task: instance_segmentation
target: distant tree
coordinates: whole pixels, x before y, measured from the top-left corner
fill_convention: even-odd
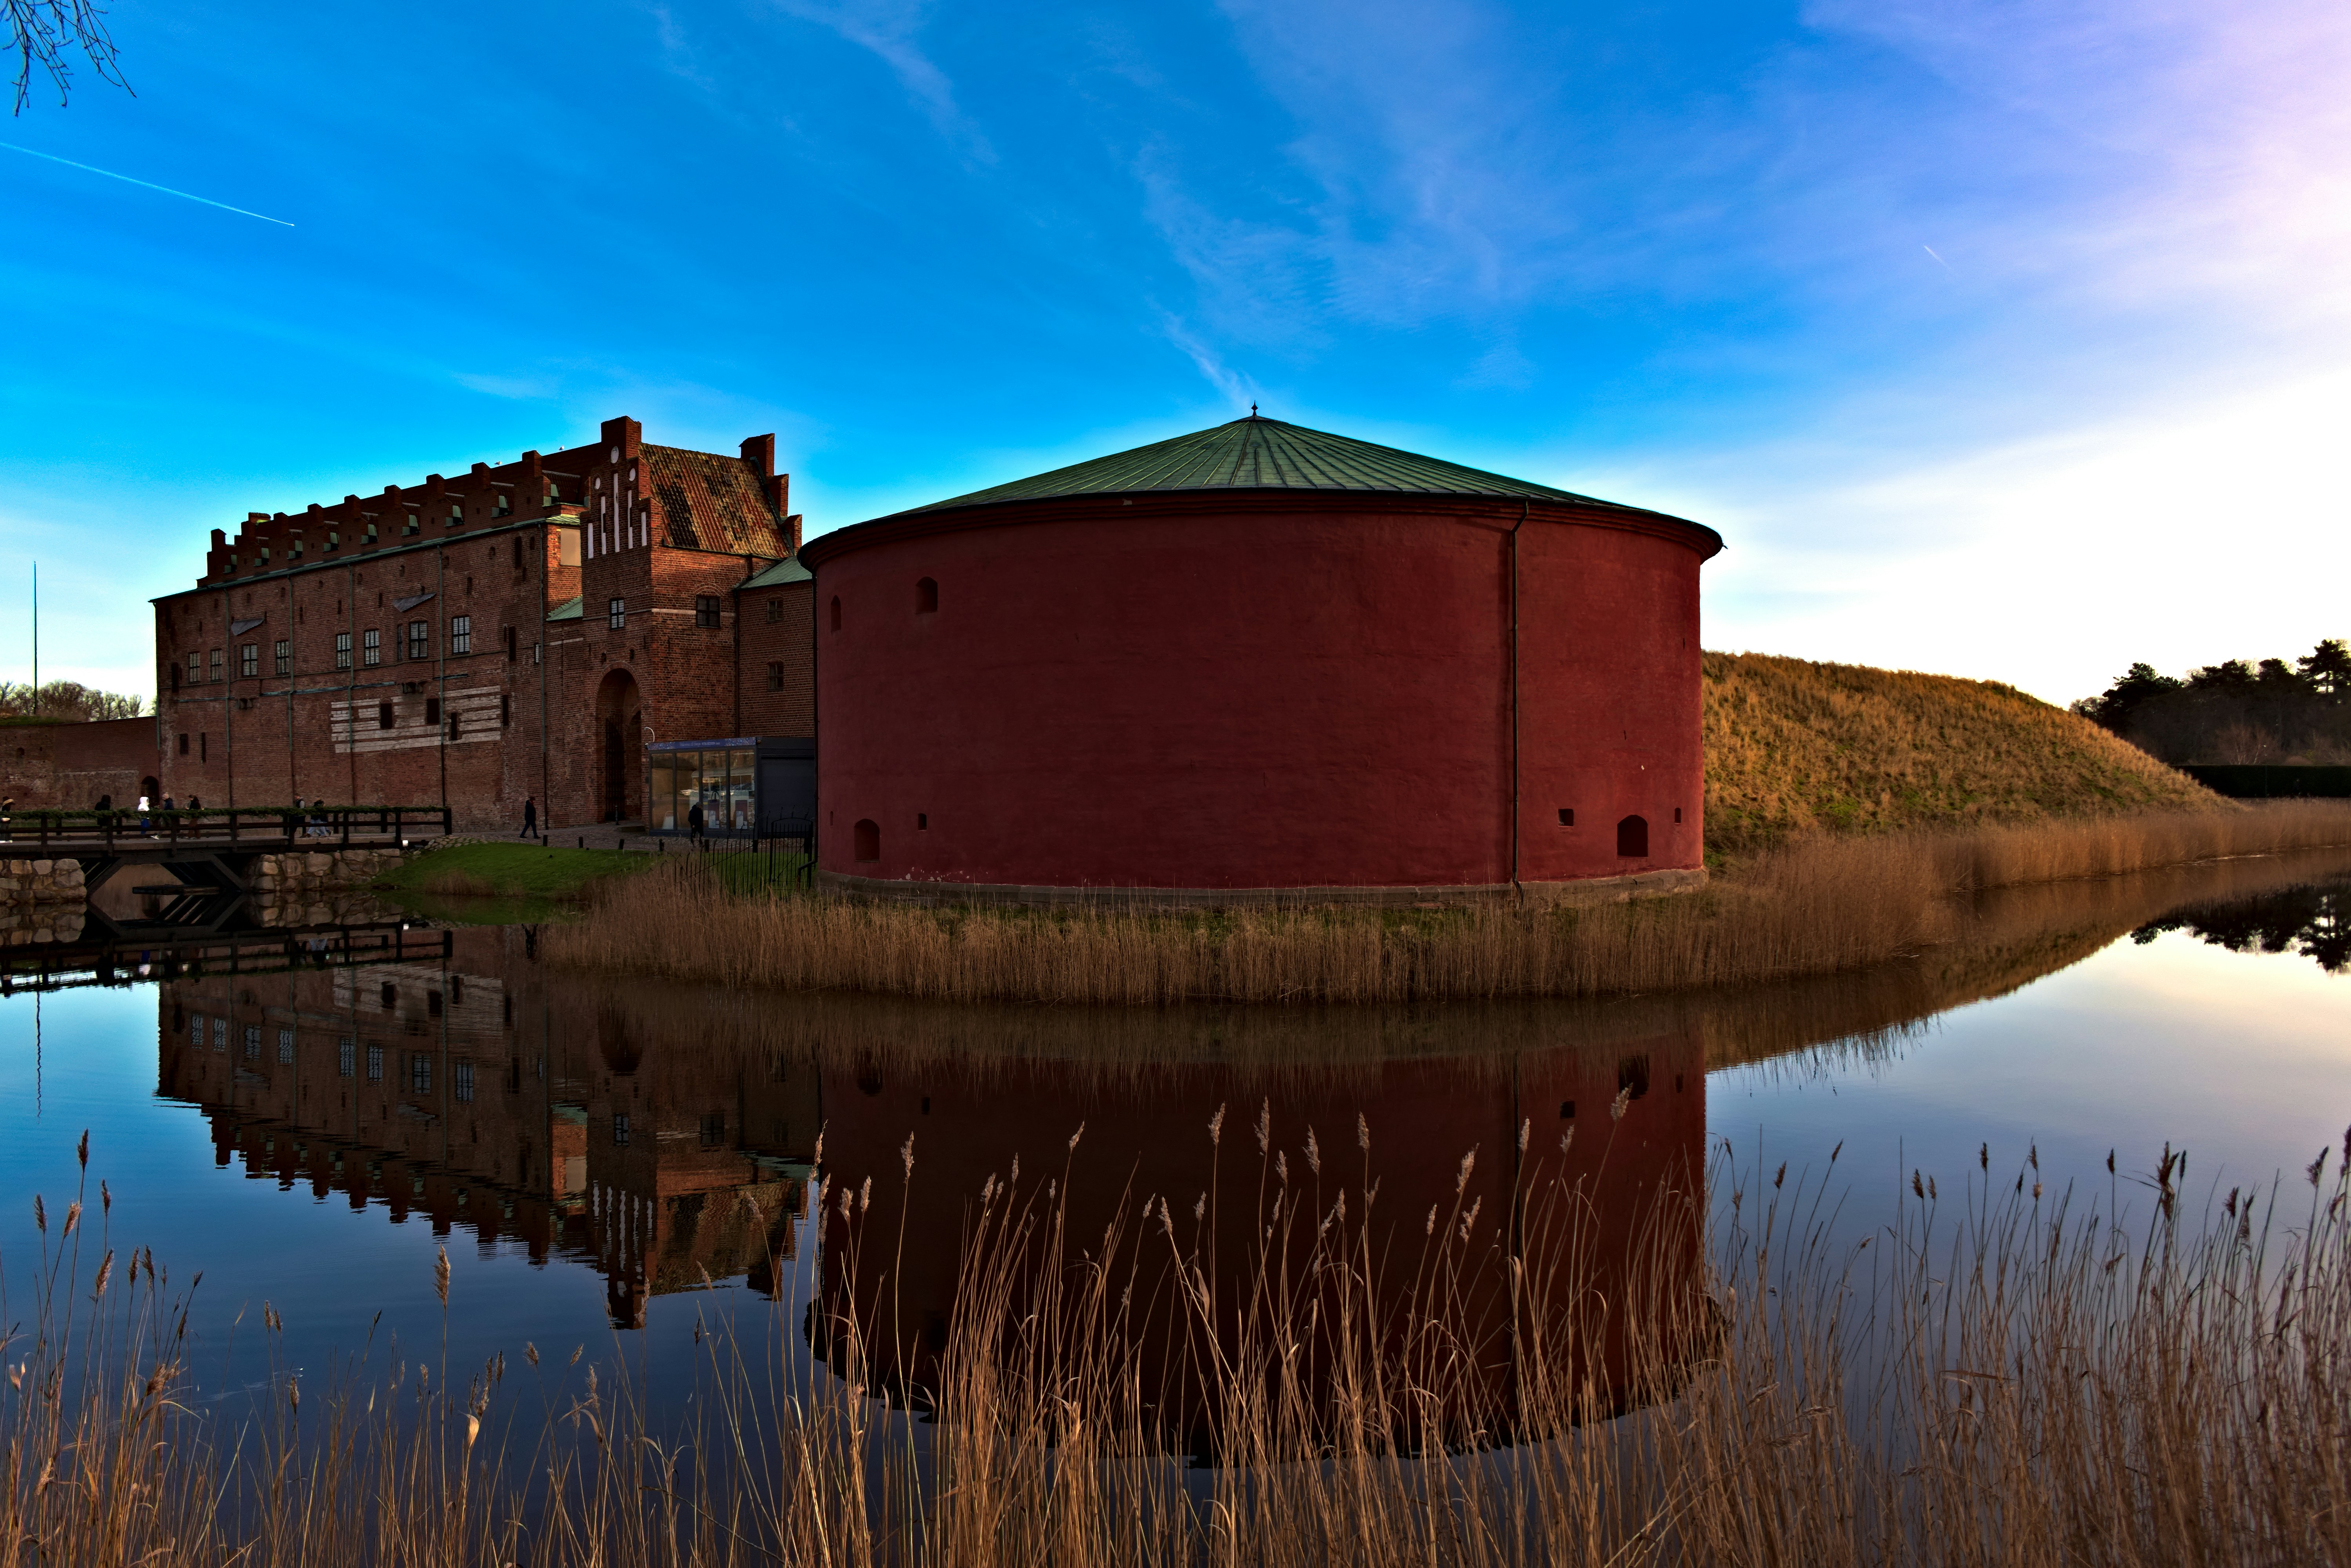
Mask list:
[[[2312,654],[2300,657],[2295,662],[2300,674],[2314,692],[2338,701],[2351,694],[2351,648],[2346,648],[2346,640],[2337,638],[2320,641]]]
[[[2200,695],[2233,695],[2250,693],[2256,685],[2257,677],[2252,665],[2246,660],[2235,659],[2191,671],[2186,683],[2186,689]]]
[[[130,90],[117,62],[117,50],[104,25],[102,9],[88,0],[0,0],[5,6],[13,28],[9,50],[19,61],[14,73],[14,114],[20,115],[29,98],[31,81],[36,69],[44,74],[58,94],[60,108],[66,104],[71,83],[74,54],[79,53],[99,78]]]
[[[67,722],[88,722],[138,717],[147,710],[143,696],[95,690],[68,680],[45,683],[37,692],[27,684],[0,683],[0,716],[21,717],[36,716]]]
[[[2183,681],[2161,674],[2145,662],[2135,663],[2100,695],[2074,704],[2074,710],[2116,734],[2128,735],[2136,727],[2134,722],[2152,701],[2183,689]]]

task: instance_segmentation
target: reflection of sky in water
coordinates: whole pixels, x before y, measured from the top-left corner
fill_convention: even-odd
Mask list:
[[[2330,976],[2303,956],[2234,953],[2173,931],[2141,946],[2126,939],[2008,997],[1954,1009],[1889,1045],[1881,1061],[1843,1062],[1814,1072],[1790,1059],[1719,1071],[1709,1080],[1708,1129],[1746,1166],[1761,1157],[1818,1171],[1839,1140],[1850,1219],[1881,1220],[1913,1168],[1936,1175],[1947,1195],[1963,1175],[1977,1174],[1980,1145],[1991,1145],[1991,1174],[2009,1184],[2034,1142],[2052,1193],[2069,1180],[2105,1197],[2109,1148],[2123,1177],[2152,1169],[2166,1142],[2189,1151],[2188,1195],[2294,1176],[2323,1147],[2340,1152],[2351,1112],[2351,976]]]
[[[2189,1151],[2188,1196],[2298,1172],[2322,1146],[2339,1150],[2351,1113],[2351,977],[2328,977],[2308,956],[2231,952],[2173,930],[2139,944],[2125,938],[2003,997],[1956,1008],[1879,1043],[1808,1049],[1715,1071],[1704,1081],[1706,1123],[1742,1166],[1822,1174],[1833,1145],[1848,1236],[1884,1221],[1913,1167],[1936,1175],[1947,1203],[1959,1197],[1985,1142],[2003,1187],[2035,1142],[2052,1194],[2072,1180],[2104,1200],[2110,1146],[2126,1178],[2151,1168],[2166,1141]],[[92,1129],[91,1221],[99,1176],[114,1187],[113,1245],[152,1245],[176,1283],[203,1270],[195,1370],[215,1389],[249,1382],[260,1371],[259,1305],[272,1300],[289,1320],[289,1353],[308,1372],[397,1333],[407,1359],[437,1358],[442,1320],[432,1290],[437,1238],[421,1211],[396,1224],[380,1201],[355,1214],[346,1195],[250,1174],[241,1155],[221,1170],[205,1115],[158,1094],[157,988],[71,990],[42,999],[37,1063],[33,997],[0,1000],[0,1256],[18,1317],[34,1245],[30,1195],[47,1195],[54,1230],[73,1183],[75,1138]],[[447,1237],[454,1264],[452,1372],[533,1341],[559,1362],[578,1343],[673,1370],[690,1355],[695,1312],[751,1303],[786,1354],[797,1348],[812,1248],[804,1232],[785,1300],[771,1309],[740,1282],[653,1295],[644,1334],[611,1331],[605,1280],[562,1248],[538,1265],[512,1239],[482,1246],[462,1224]],[[559,1075],[638,1084],[691,1124],[686,1100],[711,1089],[653,1053],[642,1069],[612,1062],[609,1028],[585,1020],[556,1038]],[[1167,1107],[1226,1092],[1173,1067],[1162,1103],[1107,1080],[1040,1113],[1094,1117],[1098,1139],[1126,1123],[1126,1150],[1149,1143]],[[1500,1121],[1480,1132],[1435,1089],[1381,1119],[1392,1159],[1410,1153],[1448,1173],[1466,1142],[1507,1143]],[[893,1069],[883,1100],[855,1068],[835,1065],[839,1092],[857,1098],[866,1124],[844,1123],[840,1155],[861,1132],[888,1166],[903,1125],[929,1113],[928,1085]],[[1019,1122],[1018,1075],[961,1102],[984,1124]],[[1198,1145],[1204,1109],[1187,1104],[1168,1136]],[[934,1124],[930,1180],[948,1182],[945,1122]],[[517,981],[561,998],[576,981],[517,971]],[[1614,1076],[1581,1092],[1587,1116],[1605,1102]],[[1411,1070],[1369,1068],[1410,1099]],[[1663,1079],[1641,1113],[1661,1112],[1669,1093]],[[1068,1136],[1059,1123],[1036,1129],[1041,1145]],[[700,1157],[681,1133],[676,1170]],[[1325,1137],[1349,1130],[1334,1101]],[[485,1163],[469,1149],[455,1179]],[[2134,1214],[2147,1209],[2142,1192],[2126,1190]],[[1399,1120],[1423,1123],[1419,1148]],[[750,1113],[730,1097],[738,1133]],[[1521,1040],[1546,1046],[1542,1025]]]

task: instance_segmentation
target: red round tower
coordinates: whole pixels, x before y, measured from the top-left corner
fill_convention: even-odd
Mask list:
[[[842,529],[808,543],[800,558],[815,573],[821,880],[834,886],[1039,898],[1125,890],[1227,900],[1254,892],[1411,902],[1479,892],[1593,893],[1694,885],[1702,876],[1698,570],[1722,541],[1701,525],[1254,416],[1212,429]]]

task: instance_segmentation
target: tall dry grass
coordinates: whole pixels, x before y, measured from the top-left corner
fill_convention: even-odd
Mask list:
[[[579,923],[549,931],[543,945],[549,962],[580,968],[726,985],[878,991],[946,999],[1148,1005],[1196,1001],[1344,1003],[1597,996],[1723,984],[1756,984],[1866,967],[1955,940],[1967,932],[1975,894],[2018,884],[2105,876],[2199,861],[2351,844],[2351,806],[2311,801],[2222,813],[2169,813],[1955,833],[1813,838],[1755,858],[1704,893],[1575,911],[1541,911],[1492,904],[1457,911],[1239,910],[1214,915],[1095,907],[1052,913],[980,905],[935,909],[796,894],[728,897],[691,861],[628,880]]]
[[[1146,1194],[1101,1235],[1070,1233],[1052,1173],[992,1176],[972,1204],[962,1283],[943,1336],[926,1339],[893,1317],[893,1236],[866,1225],[872,1186],[818,1187],[827,1242],[807,1332],[835,1375],[796,1373],[798,1323],[759,1313],[703,1322],[695,1417],[664,1429],[625,1382],[527,1358],[538,1388],[518,1393],[496,1363],[460,1391],[422,1367],[310,1393],[277,1375],[240,1442],[194,1416],[160,1275],[111,1280],[44,1262],[44,1313],[10,1341],[0,1454],[0,1563],[306,1564],[2016,1564],[2027,1568],[2351,1562],[2351,1228],[2344,1167],[2189,1214],[2169,1150],[2146,1178],[2147,1213],[2127,1230],[2121,1203],[2043,1194],[2036,1167],[1972,1173],[1948,1207],[1923,1179],[1890,1228],[1847,1246],[1823,1223],[1830,1189],[1717,1163],[1712,1240],[1697,1253],[1698,1191],[1667,1188],[1641,1225],[1605,1245],[1604,1193],[1531,1175],[1503,1213],[1441,1204],[1426,1220],[1381,1210],[1373,1157],[1260,1144],[1260,1191],[1239,1257],[1216,1255],[1224,1227]]]

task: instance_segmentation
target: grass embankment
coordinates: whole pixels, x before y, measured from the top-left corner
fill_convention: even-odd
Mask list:
[[[382,890],[442,897],[481,897],[546,902],[586,901],[617,879],[642,871],[650,863],[646,857],[615,851],[547,847],[530,842],[470,842],[434,850],[406,862],[371,884]]]
[[[1998,683],[1764,655],[1704,654],[1705,831],[1709,856],[1742,853],[1813,831],[1867,831],[2024,824],[2153,811],[2226,809],[2222,799],[2090,721]]]
[[[1454,910],[1272,909],[1212,913],[910,906],[803,896],[723,898],[705,868],[684,861],[622,884],[577,923],[548,934],[542,951],[556,964],[731,985],[883,991],[950,999],[1162,1005],[1183,1002],[1371,1002],[1608,995],[1721,984],[1752,984],[1861,968],[1960,939],[1973,919],[1972,897],[1989,889],[2115,874],[2233,856],[2351,845],[2351,804],[2311,802],[1943,833],[1810,838],[1759,855],[1702,893],[1576,911],[1541,911],[1495,904]]]
[[[694,1396],[682,1430],[657,1424],[610,1363],[580,1367],[519,1346],[471,1375],[444,1363],[303,1376],[277,1352],[277,1313],[262,1311],[273,1371],[236,1421],[189,1382],[183,1301],[147,1253],[81,1249],[49,1229],[0,1391],[0,1552],[7,1563],[286,1565],[922,1564],[1147,1568],[1224,1564],[1876,1564],[2135,1567],[2351,1562],[2351,1186],[2324,1151],[2301,1182],[2195,1212],[2179,1202],[2183,1166],[2167,1149],[2127,1232],[2118,1197],[2043,1192],[2036,1162],[1956,1176],[1951,1212],[1928,1180],[1865,1251],[1829,1240],[1824,1184],[1716,1167],[1730,1196],[1703,1242],[1698,1176],[1661,1184],[1647,1226],[1523,1136],[1506,1206],[1465,1202],[1472,1158],[1426,1215],[1377,1192],[1378,1127],[1317,1146],[1238,1107],[1222,1150],[1260,1195],[1224,1218],[1154,1197],[1121,1201],[1106,1231],[1075,1224],[1064,1171],[999,1174],[969,1194],[959,1288],[943,1322],[895,1322],[892,1207],[925,1190],[914,1140],[875,1188],[826,1176],[811,1196],[824,1242],[779,1256],[777,1307],[696,1319]],[[466,1312],[471,1275],[440,1260],[443,1311]],[[806,1340],[828,1365],[805,1381],[776,1352],[801,1344]],[[883,1391],[927,1417],[884,1419]]]

